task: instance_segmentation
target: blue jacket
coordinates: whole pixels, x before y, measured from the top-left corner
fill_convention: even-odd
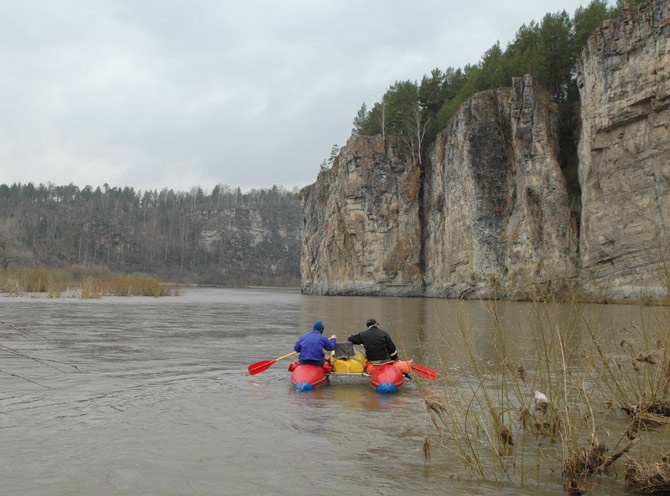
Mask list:
[[[331,351],[335,349],[336,341],[335,339],[329,339],[322,335],[320,331],[315,329],[300,336],[294,347],[294,351],[299,352],[299,360],[307,360],[324,361],[324,354],[323,350]]]

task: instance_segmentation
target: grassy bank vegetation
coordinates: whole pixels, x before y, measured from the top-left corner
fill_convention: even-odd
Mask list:
[[[0,270],[0,293],[7,295],[41,294],[50,297],[61,297],[66,296],[84,298],[96,298],[104,296],[151,296],[155,297],[173,295],[177,294],[178,290],[174,285],[166,283],[146,274],[122,274],[113,272],[103,266],[77,266],[61,268],[25,267],[14,267]]]
[[[612,306],[538,302],[528,304],[524,322],[506,323],[497,302],[488,303],[491,320],[491,335],[482,336],[481,329],[474,329],[459,312],[457,329],[441,329],[445,352],[441,383],[418,383],[435,431],[426,437],[423,449],[427,464],[435,450],[444,450],[462,462],[453,468],[455,477],[508,482],[526,490],[541,488],[549,493],[552,484],[569,494],[587,494],[601,483],[621,488],[621,493],[670,494],[670,308],[625,306],[631,317],[611,319],[606,312]]]

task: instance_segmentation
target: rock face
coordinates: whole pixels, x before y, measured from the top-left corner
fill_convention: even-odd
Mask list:
[[[591,37],[577,69],[582,102],[579,168],[582,214],[580,227],[571,220],[569,198],[559,162],[558,113],[552,100],[535,87],[530,77],[513,79],[512,87],[479,93],[463,105],[447,129],[438,136],[424,164],[417,164],[401,143],[376,137],[351,138],[330,170],[322,172],[315,183],[301,191],[302,215],[301,287],[304,294],[372,294],[441,297],[508,297],[539,285],[579,282],[595,295],[618,297],[666,294],[670,283],[670,148],[668,32],[670,25],[668,1],[652,1],[640,10],[607,23]]]
[[[448,128],[440,136],[431,156],[432,172],[426,179],[425,226],[425,284],[427,296],[454,297],[477,297],[495,294],[510,295],[535,284],[575,273],[576,229],[571,225],[567,191],[558,160],[558,124],[553,105],[539,98],[530,77],[515,79],[513,88],[484,92],[476,95],[462,107]]]
[[[316,183],[301,191],[303,223],[302,230],[301,283],[302,291],[307,294],[378,295],[422,296],[423,275],[421,269],[421,226],[419,215],[420,168],[412,164],[403,154],[399,145],[395,147],[378,137],[363,137],[351,139],[341,151],[331,170],[321,173]]]
[[[384,141],[381,137],[351,138],[329,171],[321,173],[316,183],[302,191],[303,220],[301,270],[301,290],[307,294],[350,294],[449,297],[469,297],[490,296],[491,292],[508,294],[531,283],[575,272],[576,231],[571,224],[566,189],[557,159],[557,121],[552,104],[541,103],[530,77],[515,79],[513,88],[480,93],[462,107],[450,126],[439,136],[430,159],[431,167],[423,168],[411,160],[412,154],[399,142]]]
[[[578,78],[582,103],[582,128],[579,146],[580,178],[583,202],[580,243],[581,265],[584,285],[594,293],[615,297],[666,296],[670,281],[670,78],[670,2],[653,0],[634,12],[627,10],[621,18],[606,23],[589,39],[578,66]]]

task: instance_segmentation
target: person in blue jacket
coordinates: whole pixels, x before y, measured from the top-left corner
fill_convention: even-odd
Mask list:
[[[299,360],[300,364],[309,364],[322,366],[324,361],[324,349],[328,351],[334,351],[336,344],[336,335],[331,335],[329,339],[322,335],[325,328],[323,322],[319,320],[315,322],[312,330],[300,336],[294,347],[294,351],[299,352]]]

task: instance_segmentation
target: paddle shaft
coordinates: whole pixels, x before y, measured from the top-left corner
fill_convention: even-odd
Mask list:
[[[278,358],[273,361],[274,362],[287,358],[296,354],[298,353],[295,351],[292,352]]]

